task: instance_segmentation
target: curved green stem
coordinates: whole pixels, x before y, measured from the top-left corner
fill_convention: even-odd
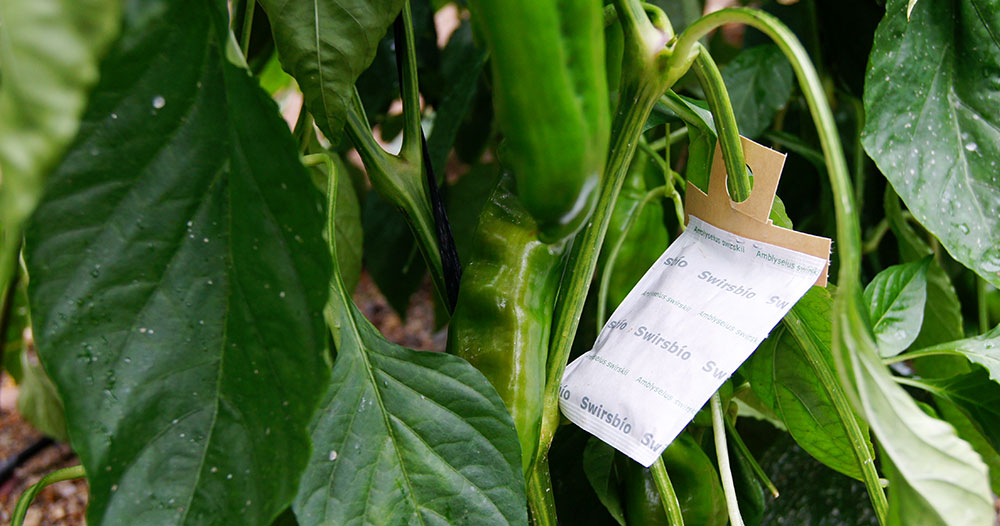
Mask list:
[[[840,250],[839,289],[842,294],[854,294],[853,289],[859,286],[858,279],[860,268],[860,227],[855,211],[852,187],[845,159],[832,112],[826,100],[824,88],[805,50],[792,32],[777,18],[765,12],[747,8],[728,8],[707,15],[691,24],[680,34],[674,47],[674,56],[691,55],[700,38],[722,25],[732,23],[745,24],[761,31],[774,41],[791,63],[815,123],[826,162],[835,200],[837,239]]]
[[[254,0],[246,0],[242,29],[240,35],[240,47],[244,57],[248,57],[249,48],[255,7],[257,2]]]
[[[611,280],[617,260],[618,255],[631,229],[645,207],[650,201],[665,196],[667,192],[667,186],[661,186],[647,192],[636,207],[629,214],[623,227],[622,233],[610,250],[600,280],[598,292],[597,315],[597,324],[598,328],[602,327],[606,320],[607,304],[607,299]]]
[[[945,348],[940,345],[904,353],[894,356],[882,358],[883,365],[889,365],[930,356],[942,356],[947,355],[960,356],[964,355],[951,349]]]
[[[670,480],[666,469],[661,457],[656,459],[650,469],[668,520],[669,526],[684,526],[684,521],[681,509],[676,492]]]
[[[697,55],[693,65],[696,75],[706,94],[710,108],[714,118],[716,131],[722,152],[727,175],[727,186],[731,199],[736,202],[742,202],[750,196],[751,184],[747,170],[735,115],[720,71],[704,46],[696,44]]]
[[[722,408],[720,395],[716,391],[710,399],[713,432],[719,469],[731,526],[745,526],[740,514],[733,476],[731,470],[725,431],[724,416]]]
[[[17,502],[12,513],[11,522],[11,526],[22,526],[24,522],[27,512],[32,502],[39,492],[46,487],[57,482],[85,477],[86,474],[82,465],[77,465],[50,473],[22,493]]]
[[[686,126],[681,126],[681,127],[673,131],[667,136],[658,139],[648,144],[654,151],[658,151],[674,144],[678,142],[687,136],[688,130]]]
[[[665,175],[665,183],[673,187],[679,183],[683,188],[686,181],[681,175],[671,169],[667,163],[649,144],[644,141],[640,141],[637,147],[653,160]]]
[[[745,460],[758,479],[768,490],[775,499],[779,497],[779,491],[753,456],[749,449],[736,429],[734,424],[728,419],[723,418],[725,425],[730,437],[733,439],[735,447],[740,456]]]
[[[705,122],[700,115],[699,115],[688,106],[688,103],[672,90],[668,89],[659,101],[676,114],[683,121],[689,126],[692,126],[700,131],[715,134],[715,131],[707,127]]]
[[[397,49],[397,53],[402,53],[402,59],[399,69],[404,124],[403,131],[403,143],[401,151],[402,155],[416,162],[419,157],[421,148],[421,112],[419,100],[419,85],[418,80],[416,50],[410,2],[406,1],[401,12],[401,19],[394,24]],[[401,38],[403,47],[399,48]]]

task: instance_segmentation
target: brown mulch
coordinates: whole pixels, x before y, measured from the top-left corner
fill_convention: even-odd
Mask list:
[[[434,306],[429,278],[413,296],[404,321],[389,305],[367,273],[363,273],[353,298],[362,312],[392,342],[418,350],[444,350],[445,330],[434,331]],[[89,487],[84,479],[56,483],[42,490],[28,511],[24,526],[83,526]],[[23,491],[52,471],[78,464],[78,460],[67,444],[58,444],[47,448],[16,470],[10,480],[0,486],[0,526],[9,524],[14,506]],[[0,460],[10,458],[43,436],[22,418],[16,411],[17,388],[8,375],[0,374]]]

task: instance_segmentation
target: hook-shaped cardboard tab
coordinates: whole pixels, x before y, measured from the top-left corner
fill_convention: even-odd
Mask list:
[[[786,156],[741,136],[745,159],[754,177],[750,196],[742,202],[733,202],[727,190],[727,174],[720,147],[716,147],[709,183],[709,191],[707,195],[689,182],[685,198],[685,212],[715,226],[744,237],[794,250],[827,260],[827,264],[815,285],[825,286],[827,282],[831,244],[830,239],[790,230],[771,224],[769,217]]]

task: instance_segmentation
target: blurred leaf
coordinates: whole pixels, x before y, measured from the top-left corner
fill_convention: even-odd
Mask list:
[[[866,124],[862,140],[866,150],[915,216],[956,259],[996,286],[1000,284],[1000,188],[996,176],[1000,153],[1000,91],[996,87],[1000,77],[1000,7],[995,0],[962,0],[954,2],[919,2],[907,21],[907,0],[889,0],[885,17],[876,30],[865,87]]]
[[[932,259],[928,257],[918,261],[892,266],[878,273],[865,289],[864,295],[879,350],[882,356],[895,356],[907,348],[916,339],[922,322],[927,294],[927,271]]]
[[[794,84],[794,75],[790,64],[778,47],[772,44],[745,49],[723,68],[722,73],[739,127],[740,133],[749,138],[755,138],[768,128],[779,110],[789,101]]]
[[[19,383],[19,391],[17,399],[17,409],[21,416],[34,427],[46,435],[64,442],[68,440],[64,408],[56,389],[39,362],[29,359],[27,353],[20,353],[22,377]]]
[[[38,354],[63,398],[72,445],[86,469],[90,486],[88,524],[225,524],[268,525],[289,504],[309,455],[308,425],[329,374],[323,314],[329,270],[322,230],[322,203],[299,160],[298,149],[272,101],[251,76],[225,59],[229,33],[222,5],[193,1],[134,0],[125,11],[124,36],[109,54],[74,146],[54,174],[26,236],[25,254],[31,280],[29,291]]]
[[[98,62],[118,33],[121,3],[115,0],[5,0],[0,6],[0,160],[0,297],[15,270],[23,224],[32,212],[42,194],[44,177],[57,161],[77,131],[90,88],[99,80]]]
[[[917,386],[927,390],[934,395],[952,403],[977,425],[979,430],[990,442],[994,450],[1000,449],[1000,384],[990,380],[988,373],[980,368],[976,368],[972,373],[945,379],[922,379],[914,382]]]

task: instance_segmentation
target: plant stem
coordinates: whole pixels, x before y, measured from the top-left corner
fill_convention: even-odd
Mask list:
[[[400,16],[394,23],[394,36],[396,45],[397,63],[403,109],[403,116],[404,122],[401,155],[415,161],[421,150],[421,111],[419,101],[419,88],[417,72],[417,64],[410,1],[404,3]]]
[[[527,481],[528,486],[527,490],[529,507],[531,512],[533,526],[559,526],[556,517],[556,509],[547,459],[542,459],[533,464],[532,470]]]
[[[666,160],[660,156],[658,154],[651,146],[641,139],[637,148],[650,157],[658,166],[665,175],[665,183],[672,187],[676,184],[684,185],[686,182],[682,176],[675,171],[671,170]]]
[[[871,236],[862,244],[862,254],[867,254],[876,251],[885,235],[891,227],[887,218],[883,218],[876,226],[872,232]]]
[[[687,136],[688,131],[687,126],[681,126],[681,127],[673,131],[667,136],[661,138],[654,141],[649,144],[651,148],[655,151],[666,148],[678,142]]]
[[[22,526],[31,503],[40,491],[46,487],[57,482],[84,477],[86,474],[82,465],[77,465],[50,473],[23,492],[16,504],[12,513],[11,522],[11,526]]]
[[[597,311],[597,321],[598,331],[606,322],[607,300],[611,278],[613,274],[618,255],[631,229],[647,204],[654,199],[661,198],[667,193],[667,186],[661,186],[647,192],[636,207],[632,210],[623,226],[621,235],[610,249],[599,284]]]
[[[724,418],[726,428],[733,440],[737,451],[747,462],[758,479],[768,490],[775,499],[779,497],[779,491],[753,456],[736,429],[734,424],[728,419]]]
[[[698,53],[693,65],[696,75],[706,94],[710,108],[714,118],[716,131],[722,152],[727,175],[727,186],[731,199],[736,202],[742,202],[749,197],[751,190],[751,183],[748,175],[738,128],[729,95],[718,67],[704,46],[698,43],[695,47]]]
[[[684,526],[684,520],[678,498],[661,457],[658,457],[650,469],[655,483],[670,526]]]
[[[247,59],[251,36],[256,0],[246,0],[243,16],[243,23],[240,35],[240,43],[242,54]]]
[[[803,355],[832,402],[839,421],[851,443],[854,456],[860,470],[874,510],[881,524],[885,524],[885,519],[888,515],[888,502],[875,467],[874,454],[868,445],[869,441],[867,434],[862,430],[841,385],[825,359],[819,343],[811,332],[805,329],[805,323],[794,306],[783,319],[783,324],[803,351]]]
[[[980,334],[987,332],[990,328],[989,310],[987,294],[988,294],[987,283],[983,278],[976,276],[977,288],[977,307],[979,330]]]
[[[848,296],[854,294],[853,289],[859,286],[858,281],[860,270],[860,230],[853,199],[853,191],[837,129],[821,82],[809,59],[808,54],[793,33],[777,18],[765,12],[746,8],[727,8],[702,17],[690,25],[680,34],[674,47],[674,56],[691,55],[699,39],[721,25],[733,23],[742,23],[760,30],[775,42],[791,63],[815,123],[826,162],[835,200],[837,231],[837,240],[840,247],[839,291]]]
[[[724,418],[720,396],[717,392],[712,395],[710,401],[715,445],[719,469],[729,515],[731,526],[745,526],[738,507],[738,502],[728,454],[728,449],[725,432]]]
[[[691,126],[703,132],[715,134],[714,130],[708,128],[701,116],[691,109],[681,97],[671,90],[667,90],[665,94],[660,98],[659,102],[664,105],[672,111],[689,126]]]
[[[588,223],[574,239],[555,306],[547,364],[543,412],[539,435],[539,451],[535,463],[546,463],[548,449],[560,421],[558,392],[588,291],[616,201],[645,123],[655,103],[668,86],[663,83],[663,71],[667,65],[665,45],[672,33],[669,27],[654,27],[637,0],[616,0],[615,4],[624,33],[623,76],[618,106],[612,123],[608,156],[594,213]]]

